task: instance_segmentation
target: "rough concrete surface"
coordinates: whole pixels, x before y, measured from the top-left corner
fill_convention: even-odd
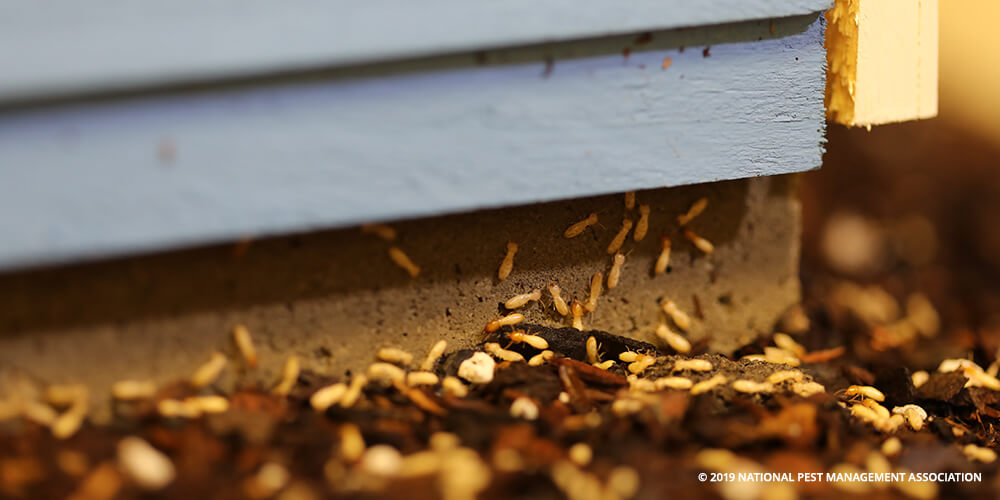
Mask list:
[[[419,359],[436,340],[447,339],[451,350],[480,340],[484,323],[498,316],[503,300],[558,281],[566,298],[586,299],[592,274],[609,270],[612,258],[605,251],[626,213],[621,194],[425,219],[397,222],[398,244],[423,270],[414,280],[388,258],[389,243],[353,228],[68,267],[0,275],[0,367],[23,371],[50,383],[84,381],[102,396],[112,382],[125,378],[152,378],[162,382],[189,374],[216,349],[232,355],[227,379],[244,366],[237,359],[230,332],[236,322],[249,326],[261,357],[258,377],[271,385],[286,355],[298,354],[305,368],[337,373],[361,369],[373,360],[375,347],[393,345],[412,351]],[[798,300],[799,209],[794,176],[778,176],[638,192],[638,204],[651,204],[649,234],[638,244],[629,236],[622,249],[628,255],[618,289],[603,292],[595,312],[584,317],[584,326],[655,342],[653,331],[663,315],[658,302],[670,297],[695,320],[688,337],[725,353],[771,328],[782,311]],[[717,246],[714,254],[704,255],[682,236],[676,218],[701,196],[709,198],[708,208],[688,226]],[[529,322],[557,326],[569,323],[554,313],[547,290],[540,301],[522,309]],[[674,240],[670,272],[654,277],[651,272],[663,234]],[[520,244],[511,276],[501,283],[495,276],[509,240]],[[599,223],[574,239],[563,238],[565,228],[593,212],[599,214]],[[627,216],[639,219],[635,209]]]

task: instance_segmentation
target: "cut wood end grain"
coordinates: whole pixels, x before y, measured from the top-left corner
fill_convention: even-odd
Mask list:
[[[937,113],[938,73],[938,0],[836,0],[834,7],[825,13],[828,24],[826,35],[828,69],[825,101],[829,120],[849,126],[867,126],[934,117]]]

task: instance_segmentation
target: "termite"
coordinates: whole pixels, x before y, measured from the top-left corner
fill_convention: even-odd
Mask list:
[[[656,332],[656,336],[677,352],[683,354],[690,352],[691,348],[690,342],[682,336],[670,330],[666,324],[662,323],[658,325]]]
[[[412,387],[422,385],[436,385],[439,380],[437,374],[427,371],[408,372],[406,379],[406,384]]]
[[[229,408],[229,401],[224,397],[217,395],[202,395],[185,398],[184,402],[188,405],[197,408],[200,413],[207,414],[215,414],[227,412]]]
[[[893,457],[899,454],[902,450],[902,444],[898,437],[891,437],[883,442],[880,448],[883,454],[889,457]]]
[[[613,254],[619,250],[633,226],[633,221],[627,218],[625,218],[619,231],[608,246],[607,251],[608,255]]]
[[[421,370],[427,371],[432,370],[440,357],[441,357],[445,350],[448,342],[444,340],[439,340],[430,350],[427,356],[421,365]]]
[[[598,350],[598,346],[596,338],[592,336],[589,336],[586,342],[586,347],[588,362],[592,363],[596,363],[600,362],[600,358]]]
[[[310,403],[314,410],[321,412],[338,403],[348,389],[347,385],[343,383],[336,383],[317,390],[310,398]]]
[[[571,308],[572,310],[572,327],[578,330],[582,331],[583,327],[582,318],[584,311],[582,304],[575,300],[573,300]]]
[[[397,233],[395,229],[389,226],[382,224],[365,224],[361,226],[361,233],[372,234],[386,241],[392,241],[396,239]]]
[[[500,318],[490,321],[484,328],[486,332],[491,333],[504,326],[511,326],[524,321],[524,315],[520,313],[512,313]]]
[[[635,373],[627,377],[629,385],[629,390],[635,392],[655,392],[657,389],[653,381],[648,379],[639,379]]]
[[[672,371],[683,371],[706,372],[710,371],[714,368],[710,361],[702,359],[678,359],[673,363]]]
[[[360,459],[365,451],[366,445],[362,433],[356,424],[350,423],[341,425],[339,434],[340,442],[339,450],[342,459],[348,462],[354,462]]]
[[[195,388],[201,388],[209,385],[217,379],[227,364],[227,360],[224,355],[218,352],[214,352],[210,360],[198,368],[192,376],[190,380],[190,385]]]
[[[693,203],[685,214],[679,215],[677,218],[679,225],[684,226],[688,224],[692,220],[703,212],[707,206],[708,202],[707,198],[703,197]]]
[[[658,360],[653,356],[642,354],[638,354],[637,359],[628,365],[628,370],[634,374],[640,374],[655,363]]]
[[[624,194],[624,201],[626,210],[632,210],[635,206],[636,199],[636,195],[635,191],[629,191]]]
[[[663,311],[671,318],[678,328],[685,331],[689,330],[691,321],[688,315],[679,309],[679,307],[671,300],[667,300],[662,305]]]
[[[963,453],[971,460],[978,461],[984,463],[991,463],[997,460],[997,455],[995,451],[989,448],[981,447],[974,444],[968,444],[963,449]]]
[[[602,290],[603,274],[599,271],[592,276],[590,287],[590,293],[588,299],[584,305],[584,309],[588,312],[593,312],[597,306],[597,302]]]
[[[541,289],[536,289],[529,293],[517,295],[509,299],[505,303],[505,307],[510,310],[519,308],[532,301],[538,301],[541,297]]]
[[[789,352],[798,357],[802,356],[806,353],[806,349],[787,334],[783,333],[775,333],[772,340],[773,340],[776,346]]]
[[[893,408],[892,413],[903,415],[910,427],[915,431],[920,431],[923,427],[928,415],[926,411],[920,406],[913,404],[908,404],[908,405]]]
[[[243,357],[248,367],[253,368],[257,366],[258,362],[258,358],[248,329],[243,324],[238,324],[233,329],[233,335],[235,344]]]
[[[701,251],[706,254],[711,254],[714,250],[714,245],[708,240],[698,235],[690,229],[685,229],[683,233],[685,237],[695,245]]]
[[[412,363],[413,357],[411,353],[398,348],[386,347],[378,350],[376,356],[379,360],[394,364],[405,366]]]
[[[297,382],[300,371],[300,363],[297,356],[292,355],[287,358],[283,367],[281,379],[272,392],[277,395],[284,396],[288,395],[291,390]]]
[[[394,246],[389,249],[388,252],[390,259],[398,266],[405,270],[413,278],[417,277],[420,271],[420,267],[413,263],[413,261],[399,248]]]
[[[671,242],[670,238],[664,235],[661,239],[661,251],[654,265],[654,275],[659,275],[665,272],[669,265],[670,260]]]
[[[799,358],[788,351],[777,347],[765,346],[764,351],[763,359],[765,362],[777,364],[786,364],[792,366],[798,366],[802,363]]]
[[[553,303],[556,310],[561,316],[568,316],[570,313],[570,309],[568,305],[561,296],[561,289],[555,282],[547,286],[553,299]]]
[[[141,399],[147,399],[153,397],[156,393],[157,389],[155,383],[151,381],[121,380],[112,385],[111,391],[114,398],[119,400],[126,401]]]
[[[792,388],[792,392],[802,397],[808,398],[808,397],[825,392],[825,387],[817,382],[813,381],[807,382],[798,382],[793,384]]]
[[[860,397],[863,398],[869,398],[880,402],[885,400],[884,394],[875,387],[867,386],[851,385],[843,391],[843,395],[850,398]]]
[[[690,395],[698,395],[710,391],[727,382],[727,378],[723,374],[718,374],[708,379],[693,385],[690,391]]]
[[[607,370],[611,368],[614,364],[614,360],[607,360],[602,362],[596,363],[592,363],[592,366],[596,367],[603,370]]]
[[[524,356],[517,352],[504,349],[497,343],[489,342],[484,344],[484,350],[491,355],[503,361],[524,361]]]
[[[401,368],[395,365],[383,362],[375,362],[368,366],[367,375],[370,380],[387,385],[396,382],[401,384],[405,382],[405,371]]]
[[[514,242],[508,242],[506,248],[506,254],[498,269],[498,279],[502,281],[506,279],[512,271],[514,262],[514,257],[518,250],[518,245]]]
[[[930,376],[928,372],[922,370],[912,373],[911,378],[912,382],[915,388],[919,388],[920,387],[929,380]]]
[[[616,288],[619,282],[622,268],[625,261],[625,255],[618,251],[614,256],[612,265],[607,278],[607,286],[608,290],[612,290]]]
[[[735,391],[748,394],[769,393],[774,392],[775,386],[768,382],[759,382],[742,379],[732,382],[731,386]]]
[[[648,227],[650,210],[650,206],[647,204],[639,205],[639,210],[640,216],[635,228],[634,234],[633,235],[634,241],[639,242],[644,239],[648,231]]]
[[[685,390],[689,389],[693,386],[693,382],[688,378],[676,376],[671,376],[667,377],[664,377],[654,380],[655,389],[661,390],[666,389]]]
[[[804,374],[800,371],[796,370],[786,370],[773,373],[766,378],[768,382],[776,385],[788,381],[799,382],[804,378]]]
[[[545,350],[540,353],[536,355],[529,359],[528,364],[530,366],[539,366],[543,364],[554,356],[554,352],[550,350]]]
[[[571,225],[565,230],[564,235],[565,238],[573,238],[580,235],[588,227],[597,223],[598,221],[598,217],[596,213],[591,213],[588,217]]]
[[[516,331],[508,334],[508,336],[513,343],[526,343],[532,347],[539,350],[546,350],[549,346],[548,342],[540,336],[527,334],[521,331]]]
[[[364,374],[356,374],[349,385],[345,394],[340,399],[339,406],[346,408],[350,408],[356,403],[359,398],[364,387],[368,381],[368,377]]]
[[[644,403],[637,399],[617,399],[612,404],[612,412],[621,417],[637,413],[643,409]]]
[[[888,409],[878,403],[878,402],[871,399],[863,399],[860,403],[871,409],[882,419],[886,419],[890,418],[891,414]]]
[[[866,406],[859,404],[855,404],[850,407],[850,412],[852,416],[870,423],[876,423],[882,420],[882,419],[877,412]]]
[[[442,382],[442,387],[446,394],[461,398],[466,396],[468,393],[468,389],[462,381],[456,377],[452,376],[446,376]]]

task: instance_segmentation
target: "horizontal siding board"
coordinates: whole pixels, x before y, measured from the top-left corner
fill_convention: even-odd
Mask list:
[[[242,237],[278,234],[622,191],[809,170],[820,166],[824,132],[824,63],[822,23],[817,14],[805,19],[806,31],[777,39],[712,46],[710,58],[695,48],[681,52],[674,49],[558,60],[547,77],[542,63],[460,68],[366,78],[322,80],[174,95],[149,95],[70,106],[43,107],[0,114],[0,235],[0,269],[106,257],[224,241]],[[174,159],[165,158],[164,144],[172,144]],[[673,58],[668,70],[659,68],[665,57]]]
[[[12,101],[269,74],[518,45],[799,15],[826,9],[832,0],[636,0],[624,3],[617,0],[424,0],[296,0],[276,3],[270,0],[173,0],[169,1],[63,0],[8,0],[0,3],[0,101]]]

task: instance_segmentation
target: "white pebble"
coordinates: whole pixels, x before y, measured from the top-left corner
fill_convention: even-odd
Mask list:
[[[515,399],[510,408],[510,413],[513,418],[522,418],[526,420],[534,420],[538,418],[539,414],[539,408],[530,398],[521,396]]]
[[[123,473],[142,489],[151,491],[162,489],[171,483],[176,475],[175,467],[169,458],[140,437],[126,437],[118,443],[118,463]]]
[[[492,381],[496,364],[492,357],[485,353],[481,352],[477,352],[460,364],[458,371],[458,376],[463,379],[471,383],[478,384],[486,384]]]

